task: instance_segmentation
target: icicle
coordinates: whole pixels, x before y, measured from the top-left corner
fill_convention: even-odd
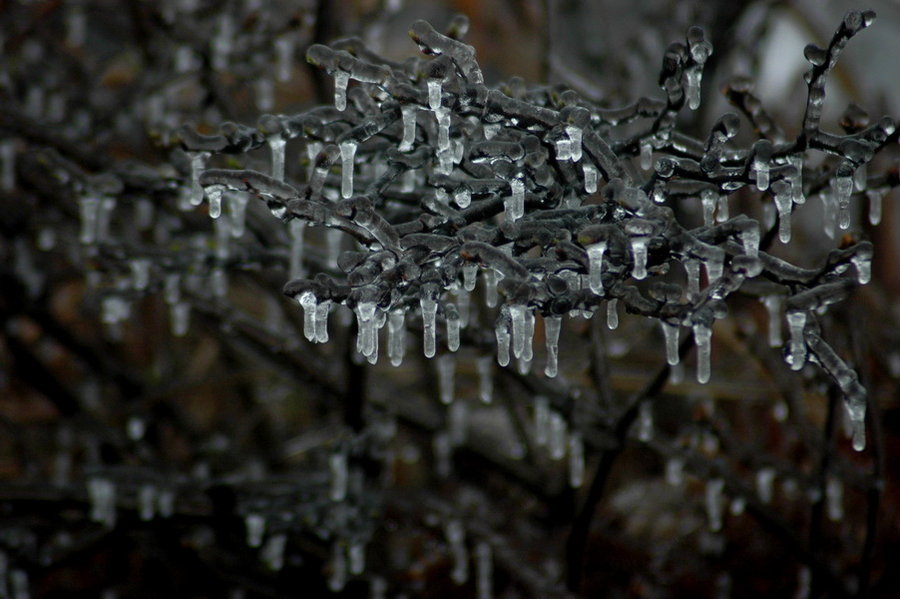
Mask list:
[[[284,554],[287,538],[286,534],[283,533],[270,536],[260,551],[260,558],[270,571],[277,572],[283,568],[284,562]]]
[[[736,497],[732,499],[730,506],[730,513],[735,516],[738,516],[744,513],[746,506],[746,500],[742,497]]]
[[[569,454],[569,483],[572,488],[579,488],[583,485],[585,468],[584,445],[581,434],[574,430],[569,436],[568,444]]]
[[[558,373],[559,338],[562,324],[562,317],[557,315],[548,315],[544,317],[545,338],[547,354],[547,359],[545,369],[545,375],[548,377],[556,377]]]
[[[230,210],[231,226],[230,233],[233,238],[238,238],[242,236],[245,230],[246,214],[246,210],[249,199],[248,193],[240,192],[232,192],[225,195],[226,201],[226,205]]]
[[[768,343],[770,347],[781,347],[783,343],[781,324],[782,318],[781,313],[783,302],[783,297],[778,295],[771,295],[760,298],[768,313]]]
[[[271,161],[272,177],[279,181],[284,181],[285,167],[286,140],[280,135],[268,135],[267,142],[270,149]]]
[[[387,583],[385,579],[381,577],[374,577],[370,584],[370,594],[369,599],[386,599]]]
[[[717,204],[716,221],[718,223],[726,222],[730,218],[729,201],[728,195],[724,194],[718,196]]]
[[[756,485],[757,493],[761,501],[766,504],[771,503],[773,495],[773,486],[775,475],[775,470],[769,467],[766,467],[759,470],[756,475]]]
[[[329,457],[330,481],[330,500],[337,502],[342,501],[346,498],[349,474],[348,471],[348,457],[345,451],[340,449],[333,452]]]
[[[15,164],[16,156],[16,147],[15,140],[11,139],[0,140],[0,173],[0,189],[6,191],[10,191],[14,189],[16,180],[16,168]]]
[[[584,188],[586,193],[591,194],[596,193],[598,186],[598,180],[599,174],[597,169],[594,165],[584,161],[582,164],[584,180]]]
[[[191,183],[190,204],[193,206],[198,206],[202,203],[203,197],[203,188],[200,183],[200,176],[210,155],[208,152],[189,152],[191,169]]]
[[[565,456],[566,450],[567,427],[566,422],[562,415],[554,410],[550,410],[549,416],[548,437],[548,447],[551,459],[556,460],[560,460]]]
[[[568,125],[564,128],[570,140],[570,153],[571,151],[570,160],[573,162],[577,162],[581,160],[583,152],[582,149],[582,139],[583,133],[582,129],[576,126]]]
[[[183,301],[178,301],[170,305],[170,311],[171,329],[173,336],[182,337],[186,335],[189,329],[190,309],[190,303]]]
[[[393,366],[397,367],[401,365],[405,352],[406,331],[404,322],[405,318],[405,310],[403,308],[391,310],[388,321],[388,355]]]
[[[349,545],[348,550],[349,571],[351,575],[357,576],[363,573],[365,569],[365,545],[360,541],[356,540]]]
[[[313,291],[304,291],[297,300],[304,310],[304,335],[308,341],[315,341],[316,337],[316,320],[315,315],[317,307],[317,300]]]
[[[758,257],[760,238],[760,231],[758,225],[756,224],[743,230],[740,234],[740,238],[746,255],[750,257]]]
[[[858,253],[851,256],[851,261],[856,269],[858,282],[861,285],[869,283],[871,279],[871,255],[863,255]]]
[[[555,157],[558,162],[563,162],[571,160],[572,154],[572,144],[570,139],[563,137],[561,137],[555,140]]]
[[[375,314],[377,306],[374,302],[360,302],[355,308],[357,319],[358,332],[357,341],[357,351],[362,355],[368,357],[374,349],[376,332],[375,321]]]
[[[416,116],[418,109],[418,105],[411,103],[401,105],[401,115],[403,127],[402,138],[398,150],[401,152],[408,152],[412,150],[415,141],[416,129]]]
[[[523,217],[524,213],[525,188],[524,183],[521,179],[515,178],[510,181],[511,195],[504,199],[505,219],[509,222],[514,222]]]
[[[512,350],[515,358],[521,358],[523,354],[525,342],[525,316],[526,306],[518,304],[511,304],[508,308],[511,320],[512,338]]]
[[[637,423],[637,436],[640,441],[645,443],[652,440],[654,432],[654,426],[652,405],[649,401],[645,401],[640,404]]]
[[[827,513],[829,520],[837,522],[843,519],[843,485],[841,480],[835,476],[828,476],[825,490]]]
[[[701,191],[701,201],[702,205],[704,226],[710,227],[714,224],[714,218],[718,195],[717,191],[708,188]]]
[[[349,82],[350,76],[349,72],[339,70],[334,71],[334,97],[336,110],[343,111],[347,108],[347,89]]]
[[[347,566],[345,554],[339,542],[335,541],[332,547],[331,571],[328,580],[328,584],[329,590],[336,593],[343,590],[347,581]]]
[[[712,331],[710,327],[704,324],[696,323],[693,327],[694,338],[697,349],[697,378],[699,383],[703,384],[708,383],[710,376],[711,338]]]
[[[724,488],[724,481],[721,479],[714,479],[707,482],[705,491],[706,507],[710,530],[714,532],[720,531],[722,527],[723,505],[723,501],[722,492]]]
[[[72,2],[69,6],[65,16],[66,36],[66,44],[75,48],[79,48],[83,46],[85,40],[86,24],[86,16],[84,6],[79,2]]]
[[[448,350],[455,353],[459,348],[460,344],[460,332],[461,324],[463,321],[459,312],[454,310],[446,315],[447,342]]]
[[[422,297],[420,301],[423,323],[423,345],[425,357],[429,358],[434,357],[436,350],[436,342],[435,338],[436,332],[436,322],[437,302],[433,299]]]
[[[837,201],[838,213],[838,224],[841,230],[845,230],[849,228],[850,224],[850,198],[853,191],[853,180],[852,176],[842,176],[835,177],[833,186]]]
[[[700,263],[698,260],[691,258],[686,258],[683,262],[687,277],[687,299],[691,302],[697,301],[700,297]]]
[[[791,238],[791,219],[792,201],[789,188],[785,185],[778,185],[773,188],[774,194],[774,199],[779,219],[779,238],[782,243],[788,243]]]
[[[155,514],[156,498],[156,490],[154,486],[150,484],[141,485],[139,492],[139,512],[141,520],[146,521],[152,520]]]
[[[209,206],[209,216],[214,219],[218,219],[221,215],[222,209],[222,197],[225,191],[225,186],[214,185],[206,188],[206,193]]]
[[[30,586],[28,574],[25,570],[19,569],[14,569],[9,572],[9,578],[12,591],[11,599],[30,599]]]
[[[332,302],[329,300],[320,302],[317,306],[315,318],[316,340],[317,343],[327,343],[329,339],[328,330],[328,316]]]
[[[495,333],[497,344],[497,360],[500,366],[504,367],[509,364],[510,356],[510,332],[507,324],[507,320],[501,316],[497,319],[495,327]]]
[[[852,446],[855,451],[859,452],[864,451],[866,444],[865,422],[863,418],[862,420],[851,420],[852,436]]]
[[[478,270],[478,266],[475,264],[467,263],[462,266],[463,284],[463,290],[470,292],[474,290],[476,285],[476,279]]]
[[[436,112],[441,107],[442,85],[442,80],[438,79],[430,78],[427,81],[428,97],[429,107],[431,110]]]
[[[603,295],[602,272],[602,265],[603,255],[607,248],[607,241],[599,241],[586,247],[589,263],[589,271],[588,278],[589,286],[592,292],[598,295]]]
[[[441,107],[435,111],[435,115],[437,123],[438,135],[438,141],[437,145],[439,154],[446,156],[451,164],[446,168],[446,175],[452,170],[452,161],[450,149],[450,136],[449,136],[451,117],[451,108]]]
[[[101,200],[95,197],[81,197],[79,201],[81,225],[80,240],[82,244],[92,244],[96,242],[97,238],[97,231]]]
[[[870,224],[875,225],[880,224],[882,217],[882,202],[884,194],[882,189],[870,189],[866,191],[866,195],[869,202],[869,211],[868,216]]]
[[[806,360],[806,344],[803,335],[807,317],[806,313],[801,311],[791,311],[787,313],[787,318],[790,335],[790,352],[786,359],[793,370],[797,371],[802,369]]]
[[[671,367],[679,363],[679,325],[660,320],[664,336],[666,348],[667,362]]]
[[[432,443],[432,448],[435,459],[435,472],[438,478],[445,478],[449,477],[452,469],[452,446],[448,432],[440,431],[434,435]]]
[[[685,69],[686,94],[688,106],[691,110],[698,110],[701,99],[702,65],[694,65]]]
[[[683,474],[684,460],[680,458],[671,458],[666,461],[665,472],[665,479],[668,484],[672,486],[680,486],[683,482],[684,478]]]
[[[646,171],[650,170],[653,165],[653,148],[650,139],[645,139],[640,142],[640,166],[642,170]]]
[[[822,219],[824,232],[830,239],[834,239],[837,214],[837,209],[836,202],[832,190],[826,189],[821,190],[819,196],[823,204],[823,215]]]
[[[484,294],[486,306],[491,308],[496,307],[498,300],[497,287],[498,281],[501,276],[500,273],[493,269],[484,270],[483,276],[485,287],[485,292]]]
[[[102,478],[92,478],[87,482],[88,492],[91,510],[90,515],[91,520],[102,524],[108,528],[113,528],[116,520],[116,486],[114,482],[110,480]]]
[[[607,302],[607,325],[610,330],[615,330],[618,326],[619,320],[617,310],[617,299],[613,298]]]
[[[476,367],[478,378],[479,397],[482,403],[489,404],[492,402],[493,390],[493,359],[489,356],[479,356],[476,360]]]
[[[448,405],[452,403],[454,399],[455,357],[451,354],[443,354],[436,359],[437,367],[439,394],[440,400],[443,404]]]
[[[647,274],[646,266],[647,258],[647,249],[649,242],[649,238],[645,236],[633,236],[631,239],[631,245],[634,261],[632,273],[633,278],[639,280],[646,278]]]
[[[174,514],[175,502],[175,494],[172,490],[166,489],[162,489],[158,491],[157,498],[157,510],[160,517],[165,518],[169,518]]]
[[[136,291],[143,291],[148,287],[149,281],[149,275],[151,263],[150,260],[143,258],[138,258],[130,260],[131,273],[132,271],[133,286]]]
[[[293,36],[289,35],[283,35],[275,40],[276,64],[276,79],[281,82],[286,82],[290,80],[293,60],[293,55],[295,44],[295,40]]]
[[[461,522],[457,520],[452,520],[446,524],[445,533],[450,547],[450,551],[453,558],[453,565],[450,576],[455,583],[460,585],[465,583],[468,578],[468,558],[464,540],[464,530]]]
[[[493,561],[491,548],[489,543],[480,540],[476,546],[476,585],[477,599],[491,599],[493,590]]]
[[[447,430],[449,441],[452,447],[459,447],[465,444],[467,438],[468,428],[468,403],[463,401],[451,403],[448,409],[448,423]]]
[[[753,165],[753,169],[755,173],[756,185],[757,189],[761,191],[768,189],[770,180],[770,171],[768,162],[758,158],[754,158]]]
[[[541,396],[537,396],[534,401],[535,439],[535,444],[540,447],[548,445],[550,438],[550,430],[551,412],[548,398]]]
[[[350,198],[353,194],[353,183],[354,159],[357,147],[356,141],[345,141],[340,143],[340,151],[342,162],[342,175],[341,194],[343,198]]]
[[[858,192],[866,191],[867,185],[867,168],[865,162],[857,167],[853,175],[854,190]]]

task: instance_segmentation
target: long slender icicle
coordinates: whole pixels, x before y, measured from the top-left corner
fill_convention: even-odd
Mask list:
[[[422,297],[420,301],[423,323],[423,348],[425,357],[429,358],[434,357],[436,350],[436,322],[437,302],[432,299]]]
[[[693,330],[697,351],[697,378],[699,383],[703,384],[708,382],[710,378],[711,340],[712,331],[709,326],[702,324],[693,324]]]
[[[559,338],[562,324],[562,316],[544,316],[545,339],[547,354],[547,359],[545,369],[545,375],[551,378],[556,377],[558,373]]]
[[[771,295],[760,298],[767,311],[768,317],[768,343],[770,347],[781,347],[783,344],[782,330],[781,326],[782,318],[781,312],[783,303],[783,297],[778,295]]]
[[[478,376],[478,381],[479,397],[482,403],[487,404],[492,403],[493,395],[493,358],[490,356],[481,356],[476,359],[476,368]]]
[[[607,325],[610,330],[615,330],[618,326],[619,321],[617,309],[617,299],[613,298],[608,301],[607,306]]]
[[[660,320],[664,336],[666,348],[667,362],[670,366],[678,365],[679,360],[678,346],[679,344],[679,329],[678,325]]]
[[[401,365],[405,351],[405,339],[406,333],[404,321],[405,321],[405,311],[402,308],[391,311],[388,318],[388,355],[392,365],[396,367]]]
[[[798,371],[802,369],[806,360],[806,345],[803,334],[807,318],[807,314],[802,311],[790,311],[787,315],[790,337],[790,352],[788,356],[788,361],[792,370]]]
[[[302,307],[304,312],[304,335],[308,341],[315,341],[317,336],[316,325],[316,318],[317,300],[313,292],[307,291],[300,295],[298,301]]]
[[[345,141],[340,144],[340,152],[342,163],[342,175],[341,194],[343,198],[350,198],[353,194],[354,159],[358,144],[354,141]]]

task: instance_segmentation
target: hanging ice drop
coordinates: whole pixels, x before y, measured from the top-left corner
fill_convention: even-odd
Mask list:
[[[438,136],[437,148],[440,156],[446,155],[446,159],[450,160],[451,164],[445,169],[447,175],[452,168],[452,163],[450,149],[450,137],[449,132],[450,130],[451,112],[450,108],[444,107],[439,107],[435,112],[437,122]]]
[[[512,346],[513,356],[518,359],[522,357],[525,343],[525,306],[520,304],[511,304],[508,308],[511,320],[512,338]]]
[[[829,520],[837,522],[843,519],[844,512],[843,507],[843,484],[840,478],[830,474],[827,479],[825,492],[827,513]]]
[[[679,360],[679,325],[660,320],[664,336],[666,348],[667,363],[671,366],[678,364]]]
[[[510,333],[506,319],[501,316],[497,320],[495,327],[495,334],[497,345],[497,360],[499,365],[503,367],[509,365],[510,355]]]
[[[545,375],[548,377],[556,377],[558,373],[559,338],[561,329],[562,317],[557,315],[549,315],[544,317],[545,338],[547,354],[547,359],[545,369]]]
[[[642,170],[647,171],[653,166],[653,148],[649,139],[643,139],[640,144],[640,166]]]
[[[568,125],[564,128],[570,140],[570,160],[573,162],[577,162],[581,160],[582,156],[582,129],[578,127],[570,125]]]
[[[535,438],[535,444],[540,447],[546,446],[549,442],[550,414],[549,400],[545,397],[541,396],[536,396],[534,402],[534,416]]]
[[[776,192],[774,195],[774,199],[779,219],[779,238],[782,243],[788,243],[791,239],[791,219],[792,199],[789,190],[780,185],[776,188]]]
[[[704,226],[708,227],[713,225],[716,206],[718,198],[718,192],[708,188],[701,191],[701,201],[702,205]]]
[[[631,237],[631,245],[634,261],[632,273],[632,278],[639,280],[646,278],[647,274],[646,264],[647,262],[647,249],[649,242],[649,238],[641,236],[641,237]]]
[[[591,291],[598,295],[603,295],[602,272],[602,265],[603,255],[607,247],[607,241],[599,241],[586,247],[589,264],[588,282]]]
[[[710,327],[704,324],[696,323],[693,327],[694,338],[697,349],[697,379],[699,383],[704,384],[708,382],[710,378],[711,340],[711,336],[712,332]]]
[[[423,323],[423,347],[425,357],[430,358],[434,356],[436,351],[436,322],[437,302],[431,298],[422,297],[420,301]]]
[[[192,206],[198,206],[202,203],[203,197],[203,189],[200,183],[200,175],[204,168],[207,160],[210,155],[208,152],[189,152],[191,169],[191,185],[190,202]]]
[[[838,226],[843,230],[849,229],[850,223],[850,198],[853,191],[853,180],[852,176],[839,175],[835,177],[833,186],[837,201],[838,213]]]
[[[550,410],[549,418],[548,443],[548,447],[551,459],[556,460],[561,460],[566,454],[567,425],[563,416],[554,410]]]
[[[83,197],[79,199],[79,209],[81,226],[80,233],[80,241],[84,244],[91,244],[95,242],[97,238],[97,231],[101,200],[95,197]]]
[[[261,546],[266,526],[266,519],[260,514],[252,513],[246,515],[244,520],[246,533],[246,541],[248,546],[255,548]]]
[[[761,502],[767,504],[771,503],[773,496],[773,487],[776,471],[770,467],[764,467],[757,472],[756,477],[756,489]]]
[[[442,85],[442,80],[438,79],[430,78],[427,81],[428,97],[429,107],[432,111],[436,111],[441,107]]]
[[[613,298],[607,302],[607,325],[610,330],[615,330],[618,326],[619,321],[618,317],[617,308],[617,299]]]
[[[881,222],[882,214],[882,201],[884,193],[882,189],[867,189],[866,194],[869,204],[869,211],[868,216],[870,224],[877,225]]]
[[[317,299],[312,291],[305,291],[300,296],[298,300],[304,311],[304,335],[308,341],[315,341],[316,337],[316,319]]]
[[[316,341],[318,343],[327,343],[329,339],[328,328],[328,316],[332,302],[329,299],[318,303],[316,308],[315,319]]]
[[[390,311],[388,319],[388,355],[393,366],[398,367],[402,362],[405,351],[405,339],[406,331],[404,322],[405,320],[405,310],[401,308]]]

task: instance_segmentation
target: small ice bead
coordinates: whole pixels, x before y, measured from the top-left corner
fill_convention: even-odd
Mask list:
[[[686,93],[688,106],[691,110],[695,110],[699,108],[701,97],[702,69],[702,65],[690,66],[685,70],[686,86]]]
[[[348,460],[346,452],[340,450],[333,453],[329,456],[330,484],[330,491],[329,496],[332,501],[342,501],[346,498],[348,483]]]
[[[864,256],[857,254],[852,256],[851,261],[856,269],[857,273],[858,283],[862,285],[869,283],[871,279],[871,256]]]
[[[664,336],[666,348],[667,363],[671,366],[677,365],[679,361],[679,326],[665,321],[660,321]]]
[[[315,316],[316,342],[319,343],[327,343],[329,339],[328,330],[328,316],[332,302],[329,300],[319,302],[316,308]]]
[[[614,330],[618,327],[619,321],[617,310],[617,299],[613,298],[615,299],[610,299],[607,303],[607,325],[610,330]]]
[[[552,409],[549,414],[548,447],[551,459],[556,460],[560,460],[565,456],[566,452],[567,427],[566,422],[562,415]]]
[[[413,149],[413,145],[415,141],[416,127],[416,116],[418,109],[418,105],[411,103],[401,105],[401,116],[403,129],[402,132],[402,138],[398,150],[401,152],[408,152]]]
[[[648,401],[643,401],[639,408],[637,423],[637,436],[640,441],[645,443],[652,440],[654,432],[654,426],[652,404]]]
[[[598,187],[598,169],[594,166],[586,161],[582,163],[584,179],[584,186],[586,194],[592,194],[596,192]]]
[[[569,436],[568,442],[569,468],[569,483],[572,488],[579,488],[583,485],[585,467],[584,444],[580,433],[573,431]]]
[[[428,79],[427,82],[428,96],[429,108],[433,111],[437,111],[441,106],[442,82],[440,79]]]
[[[578,162],[582,157],[582,129],[578,127],[570,125],[568,125],[564,128],[570,140],[570,160],[573,162]]]
[[[830,474],[827,478],[825,493],[827,513],[829,520],[837,522],[843,519],[843,485],[842,480]]]
[[[709,528],[712,532],[717,532],[721,530],[723,522],[722,523],[724,500],[722,494],[724,487],[724,481],[721,479],[714,479],[707,482],[705,492],[705,499]]]
[[[482,403],[487,404],[492,403],[493,395],[493,359],[489,356],[481,356],[476,359],[476,368],[478,376],[478,386],[479,398]]]
[[[838,212],[838,224],[841,230],[845,230],[849,228],[850,224],[850,199],[853,189],[853,180],[852,176],[837,176],[834,181],[834,188],[837,200]]]
[[[461,186],[454,194],[454,200],[458,207],[462,209],[468,208],[471,203],[471,191],[467,188]]]
[[[312,291],[304,291],[298,299],[298,302],[304,310],[304,335],[308,341],[313,341],[316,339],[316,319],[317,299]]]
[[[559,339],[562,321],[562,316],[544,316],[545,339],[547,354],[547,359],[545,369],[545,375],[552,378],[557,376],[558,372]]]
[[[761,300],[767,310],[768,320],[768,343],[770,347],[781,347],[783,343],[781,324],[782,320],[781,315],[783,300],[782,296],[774,295],[762,297]]]
[[[353,181],[354,159],[358,144],[354,141],[345,141],[340,143],[340,153],[342,161],[342,179],[341,194],[343,198],[350,198],[353,194]]]
[[[437,366],[438,382],[440,400],[443,404],[448,405],[452,403],[454,398],[455,357],[451,354],[444,354],[436,359]]]
[[[189,329],[190,311],[190,304],[185,301],[178,301],[170,305],[170,314],[172,334],[177,337],[182,337],[186,335]]]
[[[190,202],[192,206],[198,206],[202,203],[203,197],[203,188],[200,183],[200,176],[205,166],[207,160],[209,156],[209,152],[190,152],[191,178],[191,185]]]
[[[435,111],[435,115],[437,123],[438,135],[438,141],[437,145],[439,153],[442,155],[447,154],[446,158],[451,164],[452,170],[452,154],[450,151],[450,135],[449,137],[451,111],[449,108],[441,107]]]
[[[339,111],[344,111],[347,106],[347,89],[349,82],[350,76],[349,72],[339,70],[334,71],[334,94],[335,108]]]
[[[267,141],[270,149],[271,161],[272,177],[279,181],[283,181],[285,173],[285,156],[286,140],[279,135],[268,136]]]
[[[712,332],[710,327],[704,324],[694,324],[693,327],[694,338],[697,349],[697,378],[699,383],[704,384],[709,381],[711,372],[710,364],[711,352],[711,336]]]
[[[79,199],[79,206],[81,227],[80,232],[80,241],[84,244],[91,244],[95,242],[97,238],[97,227],[99,216],[101,200],[95,197],[83,197]]]
[[[640,144],[640,166],[642,170],[646,171],[650,170],[653,165],[653,148],[651,142],[648,140],[642,140]]]
[[[718,193],[712,189],[704,189],[701,193],[701,201],[703,213],[704,226],[712,226],[714,222],[714,218],[718,197]]]
[[[647,277],[647,272],[646,266],[647,260],[647,249],[649,242],[649,238],[641,236],[641,237],[631,237],[631,245],[634,261],[632,273],[632,277],[637,280],[641,280]]]
[[[598,295],[603,295],[602,272],[602,263],[603,255],[607,247],[607,241],[600,241],[586,247],[589,264],[588,282],[591,291]]]
[[[806,313],[801,311],[792,311],[787,313],[787,318],[790,336],[790,351],[788,359],[791,369],[797,371],[802,369],[806,360],[806,344],[803,335],[807,317]]]

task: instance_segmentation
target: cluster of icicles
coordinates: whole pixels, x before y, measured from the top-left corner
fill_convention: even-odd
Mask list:
[[[329,254],[347,275],[350,286],[298,278],[284,288],[303,307],[305,338],[318,343],[328,342],[328,314],[340,303],[356,314],[358,353],[374,364],[379,359],[380,332],[387,324],[387,354],[393,366],[401,365],[406,348],[406,320],[412,311],[420,317],[424,356],[437,355],[441,319],[448,352],[456,352],[474,313],[470,300],[480,275],[486,306],[499,309],[494,329],[497,362],[505,368],[514,357],[523,375],[531,369],[537,312],[541,312],[546,346],[545,375],[556,377],[563,315],[591,318],[604,301],[608,327],[617,328],[620,300],[628,311],[660,319],[668,364],[678,365],[681,327],[691,330],[697,349],[697,380],[709,381],[713,322],[724,315],[724,300],[746,281],[769,271],[807,286],[801,270],[759,251],[760,225],[752,218],[728,215],[728,195],[750,182],[772,196],[781,241],[790,240],[790,210],[804,202],[803,152],[776,154],[772,142],[761,140],[745,151],[728,151],[726,143],[735,136],[740,122],[732,113],[720,118],[698,155],[701,171],[691,171],[691,160],[663,157],[653,163],[653,153],[681,148],[671,135],[676,100],[684,97],[692,110],[699,102],[700,72],[712,48],[697,28],[691,28],[683,55],[661,76],[670,106],[645,102],[620,113],[587,109],[571,92],[561,93],[562,109],[550,108],[548,93],[513,91],[508,95],[485,87],[471,47],[418,21],[411,30],[412,38],[433,58],[417,67],[425,74],[418,79],[392,63],[376,64],[374,54],[353,44],[350,52],[313,45],[307,59],[335,77],[335,109],[291,117],[264,116],[252,147],[268,144],[271,154],[271,177],[252,171],[203,170],[210,152],[190,147],[192,174],[189,200],[195,206],[208,197],[211,217],[220,218],[223,198],[254,194],[291,225],[290,276],[302,275],[305,222],[334,228]],[[816,333],[810,314],[846,297],[846,285],[834,283],[783,296],[783,290],[761,297],[770,314],[770,342],[780,345],[783,309],[789,330],[787,361],[795,371],[804,368],[814,344],[816,361],[841,385],[855,430],[854,447],[864,448],[865,393],[855,374]],[[854,191],[866,190],[865,161],[894,126],[888,118],[854,140],[823,199],[840,229],[850,227],[849,200]],[[636,138],[636,153],[610,145],[599,133],[635,118],[654,118],[662,123],[657,131]],[[650,279],[662,262],[682,264],[686,284],[669,284],[650,301],[628,281]],[[287,140],[307,136],[308,182],[296,188],[285,181]],[[870,281],[871,245],[863,242],[841,254],[828,275],[840,276],[852,261],[859,285]],[[706,232],[689,231],[676,222],[668,202],[700,199]],[[370,257],[339,261],[339,228],[353,232]],[[401,206],[391,215],[392,194],[421,194],[422,218],[411,221]],[[516,243],[541,247],[544,264],[532,268]],[[879,190],[870,193],[870,220],[880,216]],[[652,176],[640,185],[631,157]],[[453,359],[442,359],[441,373],[452,377]],[[599,190],[605,202],[597,206],[583,201]],[[649,257],[662,246],[670,255],[663,261]],[[567,294],[576,299],[564,310],[557,299]],[[328,179],[333,165],[340,170],[339,184]],[[669,186],[669,181],[689,185],[686,192]],[[359,195],[358,175],[365,176],[364,191]],[[721,183],[711,186],[708,174],[719,176]],[[701,270],[705,270],[707,288],[701,289]],[[546,237],[550,225],[563,229]]]

